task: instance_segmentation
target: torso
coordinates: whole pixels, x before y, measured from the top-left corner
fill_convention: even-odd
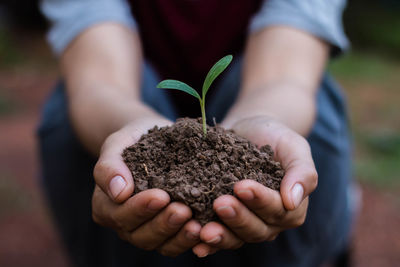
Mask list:
[[[146,57],[155,67],[163,79],[170,78],[184,81],[198,90],[201,88],[203,80],[211,66],[219,59],[228,54],[239,54],[243,49],[249,21],[261,4],[261,0],[131,0],[132,11],[138,23]],[[180,93],[171,93],[175,101],[179,101],[179,112],[185,116],[198,116],[196,108],[192,113],[193,101]]]

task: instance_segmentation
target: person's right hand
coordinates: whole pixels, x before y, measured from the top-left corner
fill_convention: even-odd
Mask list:
[[[92,199],[92,216],[95,222],[103,226],[110,227],[116,231],[121,238],[140,248],[147,250],[156,250],[164,255],[174,257],[195,246],[199,241],[201,226],[197,221],[191,220],[192,214],[190,208],[184,204],[175,202],[171,203],[169,196],[165,191],[158,189],[147,190],[134,195],[134,184],[132,175],[121,156],[123,149],[137,142],[142,134],[155,125],[164,126],[172,123],[164,119],[158,118],[154,119],[142,118],[140,121],[136,120],[108,137],[102,147],[99,159],[94,169],[94,176],[96,184]]]

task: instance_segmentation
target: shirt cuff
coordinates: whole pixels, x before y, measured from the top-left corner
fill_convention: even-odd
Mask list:
[[[47,39],[54,53],[59,56],[78,35],[91,26],[104,22],[113,22],[121,24],[132,29],[136,29],[137,25],[131,14],[129,6],[125,5],[120,1],[98,1],[83,1],[68,5],[64,1],[63,5],[42,5],[42,11],[53,23],[47,35]]]
[[[307,1],[289,0],[270,0],[265,2],[259,12],[251,20],[249,28],[250,33],[256,32],[266,27],[280,25],[289,26],[309,33],[327,42],[332,46],[331,55],[335,56],[349,49],[349,42],[343,31],[342,18],[343,9],[346,1],[340,0],[325,1],[311,0]]]

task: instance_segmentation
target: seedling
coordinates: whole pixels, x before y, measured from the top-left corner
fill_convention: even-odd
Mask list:
[[[183,91],[195,97],[199,100],[201,109],[203,130],[204,138],[207,134],[206,122],[205,105],[205,96],[214,80],[224,71],[231,62],[233,58],[232,55],[228,55],[219,60],[209,71],[207,75],[203,84],[202,91],[202,95],[201,98],[197,91],[185,83],[180,81],[168,79],[161,82],[157,85],[157,88],[168,89],[174,89],[178,90]]]

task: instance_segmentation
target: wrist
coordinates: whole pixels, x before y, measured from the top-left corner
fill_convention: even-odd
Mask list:
[[[83,145],[92,153],[96,155],[98,154],[103,143],[106,138],[113,133],[123,128],[127,125],[138,125],[139,128],[149,128],[154,127],[154,123],[165,124],[167,120],[144,103],[137,99],[126,97],[120,94],[115,94],[111,93],[106,95],[98,94],[90,98],[85,98],[81,97],[70,101],[69,105],[71,120],[75,131]]]
[[[249,90],[245,88],[237,101],[229,111],[223,123],[224,126],[230,128],[239,121],[260,116],[274,120],[284,124],[301,135],[306,136],[310,131],[314,121],[316,113],[316,98],[315,93],[311,93],[310,90],[306,90],[294,84],[284,82],[262,87],[258,89]]]
[[[276,115],[272,113],[260,112],[259,113],[255,112],[250,113],[244,112],[232,112],[232,114],[228,114],[221,124],[225,129],[231,129],[235,128],[235,126],[245,120],[251,120],[260,117],[267,119],[265,120],[278,121],[278,119]]]

